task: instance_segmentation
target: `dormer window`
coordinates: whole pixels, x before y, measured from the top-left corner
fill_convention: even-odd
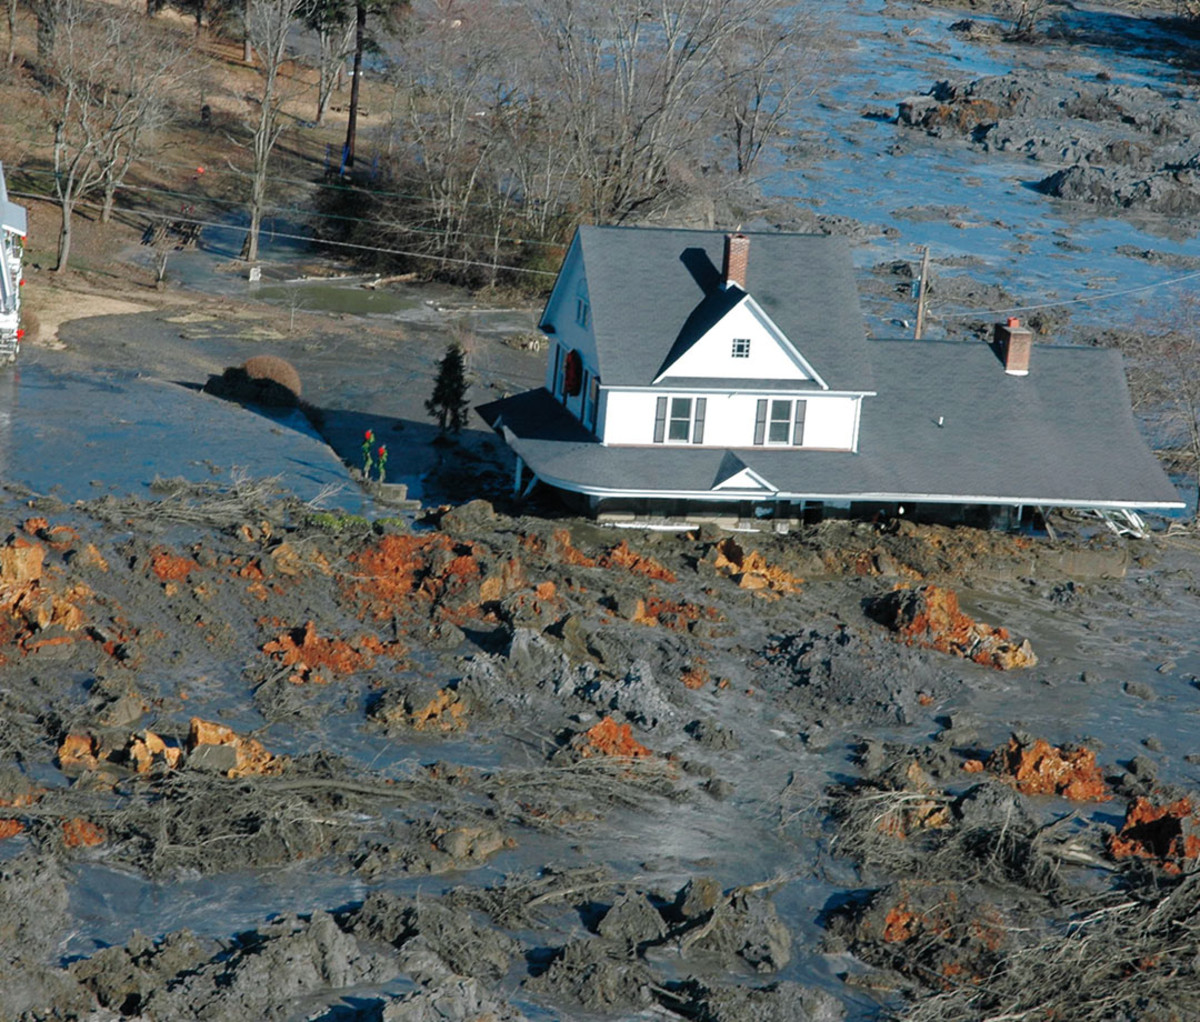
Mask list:
[[[732,347],[731,356],[734,358],[749,358],[750,354],[750,338],[734,338],[732,341]]]
[[[588,302],[585,298],[577,297],[576,314],[576,322],[580,327],[587,328],[590,320],[590,307]]]

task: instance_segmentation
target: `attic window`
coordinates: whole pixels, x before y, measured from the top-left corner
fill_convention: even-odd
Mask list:
[[[578,325],[585,328],[588,326],[590,318],[590,307],[587,300],[581,297],[577,298],[576,315],[576,321]]]
[[[731,356],[734,358],[748,358],[750,355],[750,338],[734,338],[732,341],[732,347]]]

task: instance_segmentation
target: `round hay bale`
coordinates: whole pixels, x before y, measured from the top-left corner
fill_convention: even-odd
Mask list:
[[[242,367],[250,380],[275,384],[292,395],[292,401],[283,403],[293,404],[299,401],[302,391],[300,378],[295,368],[284,359],[274,356],[254,356],[246,361]],[[265,387],[261,389],[269,391],[273,388]]]

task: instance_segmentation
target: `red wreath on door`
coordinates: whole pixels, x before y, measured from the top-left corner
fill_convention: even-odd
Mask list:
[[[582,360],[577,350],[571,350],[566,357],[564,372],[564,391],[567,396],[576,396],[580,393],[582,386],[582,377],[583,369]]]

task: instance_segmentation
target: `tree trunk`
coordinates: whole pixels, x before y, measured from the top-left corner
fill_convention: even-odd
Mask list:
[[[260,208],[252,208],[250,224],[240,257],[244,261],[252,263],[258,261],[259,245],[259,238],[262,216]]]
[[[8,0],[7,7],[7,15],[8,33],[9,41],[7,62],[11,65],[15,59],[15,39],[17,7],[17,0]]]
[[[103,191],[103,200],[99,221],[102,225],[111,222],[115,198],[116,184],[105,184]]]
[[[57,256],[57,264],[54,269],[56,273],[64,271],[67,267],[70,253],[71,241],[71,203],[64,201],[60,204],[61,214],[61,225]]]
[[[251,8],[251,4],[252,0],[244,0],[243,9],[243,62],[247,64],[251,63],[253,56],[250,32]]]
[[[350,97],[348,112],[348,122],[345,146],[345,166],[348,171],[354,166],[356,134],[363,52],[365,45],[367,11],[366,0],[357,0],[355,10],[356,21],[355,32],[355,44]]]
[[[46,63],[52,58],[55,47],[57,25],[54,12],[46,9],[46,5],[39,5],[35,11],[36,23],[37,55],[39,63]]]
[[[249,207],[250,211],[250,224],[241,254],[241,259],[252,263],[257,261],[259,257],[259,239],[265,201],[266,181],[265,165],[259,173],[257,169],[252,181]]]

